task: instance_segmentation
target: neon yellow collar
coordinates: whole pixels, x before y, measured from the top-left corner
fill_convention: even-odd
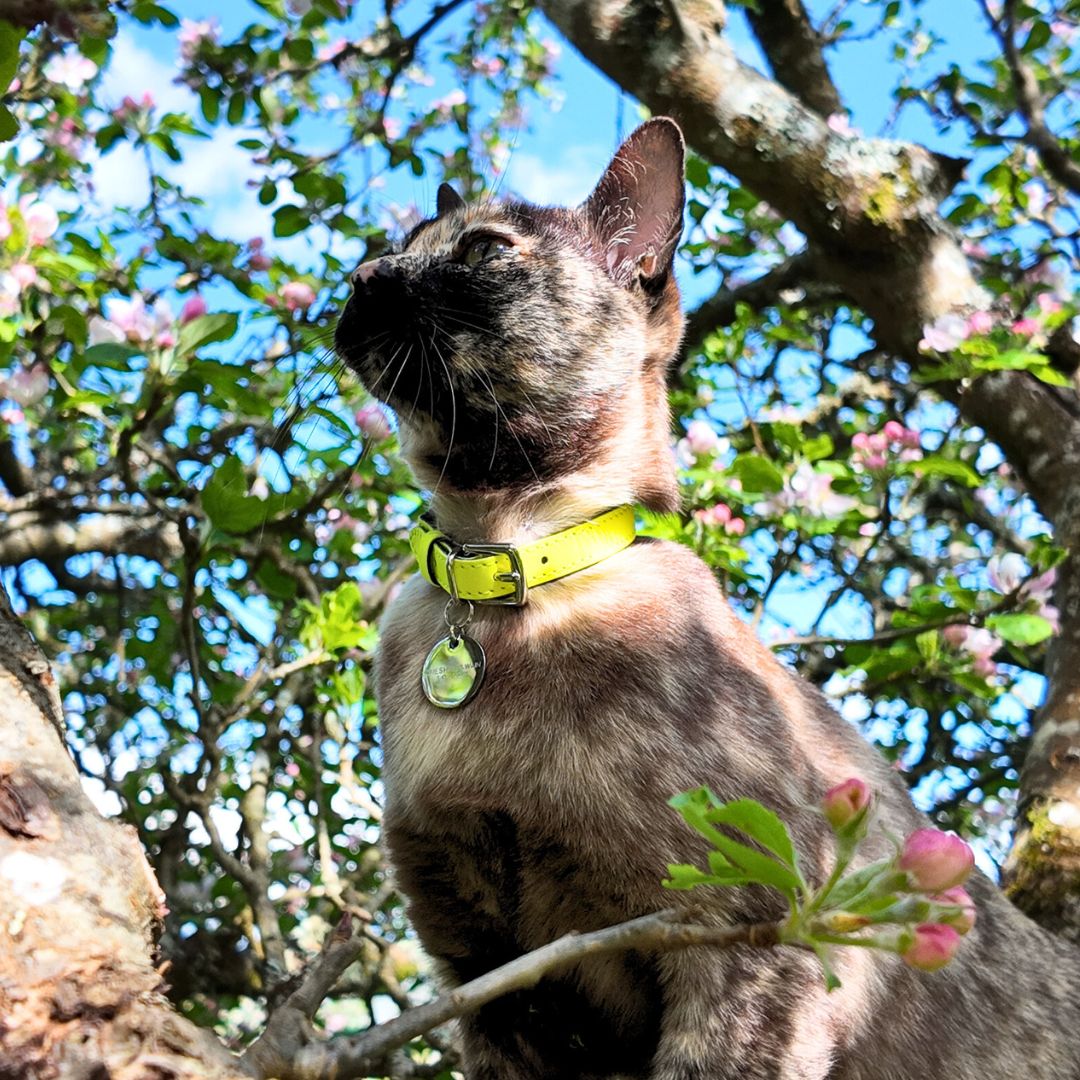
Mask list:
[[[635,521],[633,507],[624,505],[605,512],[590,520],[520,547],[496,543],[458,544],[423,519],[410,533],[410,544],[424,578],[457,599],[505,605],[520,606],[526,603],[529,589],[564,577],[595,564],[628,547],[635,539]]]

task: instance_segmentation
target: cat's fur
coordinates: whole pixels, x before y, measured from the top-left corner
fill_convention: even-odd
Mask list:
[[[684,547],[640,539],[621,555],[534,591],[524,609],[479,606],[471,630],[488,655],[488,677],[476,699],[459,711],[429,706],[419,686],[421,661],[443,630],[445,595],[415,576],[383,618],[377,682],[385,759],[385,838],[414,925],[447,982],[463,982],[572,930],[589,931],[682,901],[659,885],[668,862],[702,862],[704,845],[665,804],[671,794],[706,783],[723,799],[749,795],[774,808],[790,826],[811,880],[822,880],[832,857],[827,825],[813,808],[829,785],[859,774],[877,791],[881,820],[897,835],[925,824],[893,770],[811,687],[784,669],[731,612],[707,567]],[[670,120],[643,125],[622,147],[592,198],[578,211],[514,203],[466,205],[443,188],[437,216],[412,231],[400,252],[363,267],[338,329],[338,350],[400,417],[402,444],[442,529],[457,540],[528,542],[628,501],[666,510],[677,503],[664,378],[683,325],[671,267],[682,211],[682,142]],[[655,1080],[1003,1080],[1080,1078],[1080,955],[1014,910],[985,878],[975,876],[978,920],[951,967],[932,975],[914,973],[893,956],[848,948],[838,956],[843,989],[827,995],[816,959],[796,950],[691,950],[601,958],[492,1003],[464,1021],[465,1071],[470,1080],[555,1080],[645,1077]],[[690,893],[716,924],[780,917],[783,902],[763,891],[723,889]],[[513,245],[469,266],[470,235],[496,233]]]

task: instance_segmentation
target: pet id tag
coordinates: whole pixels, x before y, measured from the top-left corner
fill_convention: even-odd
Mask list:
[[[486,661],[483,647],[465,632],[472,615],[473,607],[469,601],[459,601],[468,605],[468,612],[463,620],[457,621],[451,618],[451,609],[456,603],[451,599],[444,612],[444,619],[450,633],[434,645],[427,656],[422,667],[421,680],[425,696],[436,707],[448,709],[461,707],[473,698],[480,687],[485,673]]]

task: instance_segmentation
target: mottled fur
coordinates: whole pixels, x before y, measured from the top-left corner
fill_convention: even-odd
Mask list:
[[[894,772],[812,688],[785,670],[730,611],[707,567],[681,546],[641,540],[602,564],[536,590],[525,609],[479,607],[471,629],[489,656],[488,677],[477,698],[460,711],[435,710],[420,693],[420,665],[442,626],[444,595],[416,576],[384,615],[377,679],[385,757],[386,841],[416,929],[447,983],[465,981],[569,931],[600,928],[683,900],[659,886],[666,863],[702,860],[702,843],[665,805],[670,794],[707,782],[720,797],[751,796],[775,808],[791,827],[811,878],[824,878],[832,855],[827,830],[813,806],[827,787],[854,773],[879,792],[882,819],[897,834],[924,823]],[[663,379],[682,327],[671,263],[681,207],[681,142],[671,122],[654,121],[631,136],[587,206],[576,212],[507,204],[464,207],[444,192],[439,212],[359,284],[337,331],[339,350],[400,416],[403,446],[444,530],[459,540],[529,541],[628,500],[669,507],[676,498]],[[1070,947],[1037,929],[979,876],[973,884],[979,919],[950,969],[918,975],[891,956],[848,950],[839,957],[843,989],[827,996],[815,959],[792,950],[696,950],[598,959],[493,1003],[462,1023],[469,1080],[645,1079],[656,1080],[1007,1080],[1080,1078],[1080,959]],[[778,898],[755,888],[694,893],[717,924],[781,915]],[[468,235],[485,230],[512,238],[515,246],[471,267],[461,260]]]

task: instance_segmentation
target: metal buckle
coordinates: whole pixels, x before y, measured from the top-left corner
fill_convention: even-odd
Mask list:
[[[519,551],[512,545],[507,543],[473,543],[460,545],[459,554],[468,555],[506,555],[510,561],[512,569],[508,572],[494,575],[494,580],[513,583],[515,592],[505,597],[497,597],[476,602],[504,606],[523,606],[527,603],[528,591],[525,570]],[[452,580],[452,560],[448,559],[448,577]]]

